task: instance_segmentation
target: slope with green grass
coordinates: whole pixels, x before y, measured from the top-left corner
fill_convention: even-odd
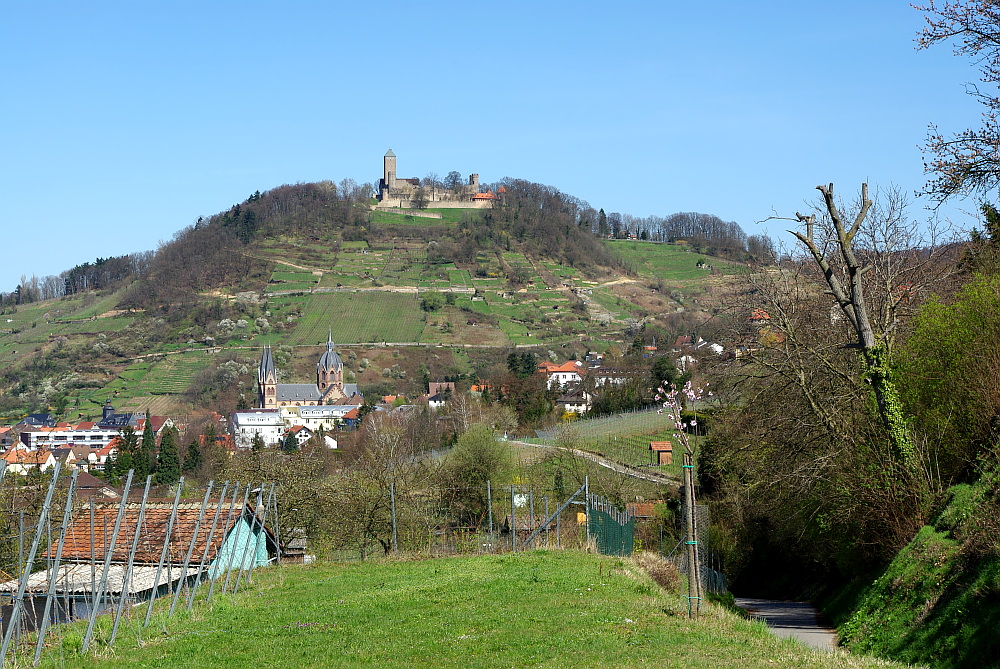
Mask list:
[[[285,667],[616,667],[869,667],[898,665],[836,653],[822,654],[772,636],[761,623],[749,622],[715,605],[705,605],[700,621],[690,621],[682,613],[686,606],[679,595],[665,592],[631,560],[564,551],[538,551],[521,554],[339,565],[325,563],[257,572],[255,586],[230,599],[216,599],[211,609],[202,604],[166,623],[162,611],[146,631],[137,631],[142,607],[124,625],[113,648],[98,642],[96,652],[83,658],[76,653],[83,626],[61,631],[43,658],[42,666],[77,667]],[[106,639],[110,620],[102,620],[97,639]]]
[[[926,662],[942,668],[1000,667],[1000,562],[995,549],[984,550],[969,541],[975,537],[969,526],[984,509],[990,509],[990,497],[995,496],[995,479],[970,485],[962,484],[951,488],[950,500],[933,525],[923,527],[885,570],[872,581],[849,586],[827,602],[826,610],[838,625],[838,630],[845,643],[861,652],[876,654],[909,662]],[[1000,543],[993,532],[988,532],[990,542]]]

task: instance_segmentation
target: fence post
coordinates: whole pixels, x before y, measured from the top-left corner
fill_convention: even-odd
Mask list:
[[[191,556],[199,534],[201,525],[204,517],[208,501],[211,494],[214,482],[210,481],[207,486],[200,512],[197,520],[181,570],[177,588],[174,591],[173,596],[168,614],[168,619],[173,616],[182,588],[186,581]]]
[[[240,482],[236,481],[233,490],[233,495],[225,523],[223,527],[223,546],[228,532],[236,500],[240,486]],[[211,581],[207,600],[210,604],[213,596],[215,584],[219,577],[219,571],[221,564],[221,550],[222,546],[220,544],[220,551],[216,558],[216,565],[215,570],[211,575]]]
[[[486,483],[487,487],[488,524],[489,526],[489,552],[493,553],[495,548],[494,543],[494,535],[493,518],[492,507],[491,484],[488,479]]]
[[[207,537],[205,547],[197,571],[194,585],[189,591],[186,610],[191,610],[197,589],[200,585],[201,580],[207,558],[216,529],[221,510],[224,505],[224,499],[230,482],[226,481],[220,494],[219,500],[216,505],[215,513],[211,527]]]
[[[279,523],[278,505],[277,500],[277,493],[273,497],[274,519],[274,531],[276,542],[276,562],[277,566],[281,566],[282,551],[281,546],[281,539]]]
[[[517,531],[515,501],[515,494],[514,487],[512,484],[511,489],[511,537],[512,553],[517,551],[516,543]]]
[[[11,616],[3,638],[2,648],[0,648],[0,668],[4,664],[11,639],[15,629],[19,624],[21,611],[23,607],[23,601],[35,555],[45,527],[45,523],[61,467],[61,463],[57,460],[38,521],[34,539],[27,559],[24,563],[20,577],[17,595],[12,605]]]
[[[135,554],[137,550],[145,513],[147,499],[153,476],[148,474],[146,481],[130,550],[127,558],[125,571],[123,578],[122,590],[117,609],[115,613],[111,635],[108,642],[109,645],[113,644],[117,635],[118,627],[130,586]]]
[[[394,481],[390,481],[391,520],[392,524],[392,548],[394,553],[398,551],[397,516],[396,515],[396,501],[394,491]]]
[[[590,505],[591,503],[589,489],[589,474],[585,478],[584,488],[585,486],[585,513],[586,535],[586,540],[588,547],[591,538],[590,533]]]
[[[170,516],[167,523],[163,545],[155,574],[153,586],[153,592],[149,602],[142,627],[148,626],[150,620],[153,604],[156,598],[156,594],[159,588],[159,581],[164,563],[166,560],[169,552],[170,540],[178,508],[184,481],[184,476],[179,478]],[[169,579],[168,584],[167,592],[170,592]]]
[[[74,470],[69,483],[61,528],[53,564],[50,568],[49,586],[46,597],[46,603],[37,636],[37,643],[32,665],[37,666],[40,660],[40,656],[49,621],[52,602],[55,597],[61,558],[66,536],[66,531],[72,517],[72,503],[79,470]]]
[[[534,507],[533,490],[529,490],[529,517],[530,519],[527,525],[532,534],[535,534],[535,522],[536,520]],[[534,548],[534,540],[532,540],[532,548]]]
[[[111,562],[113,558],[113,553],[120,527],[125,515],[127,500],[132,481],[134,470],[130,469],[126,478],[126,482],[112,535],[108,543],[101,578],[97,585],[97,589],[94,594],[88,627],[80,651],[82,653],[87,651],[91,642],[98,612],[98,608],[105,589]]]
[[[549,517],[549,499],[548,495],[544,496],[545,512],[545,517],[546,519],[544,527],[545,529],[545,542],[546,548],[550,548],[549,525],[548,519]]]

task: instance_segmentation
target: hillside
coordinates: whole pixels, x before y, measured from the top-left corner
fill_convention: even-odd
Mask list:
[[[706,256],[680,244],[600,239],[574,222],[573,203],[543,189],[511,186],[520,199],[495,210],[427,210],[426,217],[372,210],[331,184],[307,184],[271,190],[183,231],[131,275],[113,282],[88,263],[69,272],[75,292],[58,299],[6,307],[0,332],[0,412],[12,417],[50,409],[65,417],[94,417],[108,396],[122,409],[184,414],[208,406],[234,406],[235,394],[219,401],[220,389],[248,375],[263,343],[281,347],[291,369],[307,369],[330,330],[339,347],[349,347],[348,367],[359,383],[380,386],[415,379],[423,368],[435,378],[483,374],[514,346],[534,346],[544,356],[568,357],[630,341],[639,333],[649,344],[692,332],[719,311],[728,292],[727,283],[740,266]],[[439,347],[432,357],[412,348]]]
[[[748,622],[715,605],[706,605],[700,621],[690,621],[683,615],[686,605],[678,594],[662,590],[632,561],[566,551],[536,551],[524,554],[340,565],[325,563],[258,572],[256,586],[243,591],[231,601],[217,600],[210,611],[200,605],[190,614],[181,613],[168,624],[157,618],[148,629],[137,633],[135,621],[123,626],[114,648],[99,647],[96,659],[76,655],[81,628],[76,626],[62,633],[62,645],[48,650],[40,666],[79,667],[247,667],[265,661],[271,667],[496,667],[529,666],[634,667],[651,665],[665,667],[888,667],[900,665],[837,653],[814,652],[794,642],[778,640],[759,623]],[[97,637],[106,638],[106,628]]]

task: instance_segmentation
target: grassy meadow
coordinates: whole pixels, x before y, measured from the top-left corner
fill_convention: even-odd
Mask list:
[[[105,645],[111,621],[102,618],[93,648],[85,657],[77,654],[85,626],[79,624],[53,632],[40,667],[243,667],[264,664],[270,667],[453,667],[457,668],[544,667],[814,667],[895,667],[901,665],[836,653],[821,653],[773,636],[761,623],[751,622],[710,603],[696,622],[685,618],[686,602],[678,593],[663,590],[632,560],[569,551],[536,551],[507,555],[343,564],[322,563],[255,572],[254,584],[234,597],[216,597],[211,608],[201,602],[167,622],[162,604],[149,629],[138,629],[145,608],[131,610],[114,646]]]

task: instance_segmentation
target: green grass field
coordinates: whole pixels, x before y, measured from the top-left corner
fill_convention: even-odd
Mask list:
[[[139,629],[144,607],[129,611],[113,647],[106,646],[111,620],[103,615],[91,650],[83,657],[78,652],[86,625],[78,623],[53,633],[41,667],[241,668],[263,664],[277,668],[346,667],[454,668],[549,667],[626,668],[651,666],[679,668],[812,667],[895,667],[899,665],[841,654],[812,651],[795,642],[777,639],[760,623],[748,621],[715,605],[706,604],[698,621],[685,618],[686,604],[678,593],[663,590],[632,560],[567,551],[536,551],[507,555],[346,564],[322,563],[255,572],[253,584],[235,596],[215,596],[211,609],[200,600],[190,613],[183,610],[168,622],[162,600],[149,628]],[[17,659],[26,660],[27,648]]]
[[[695,267],[699,261],[712,265],[726,275],[740,271],[741,266],[728,263],[719,259],[692,252],[686,246],[654,242],[618,240],[605,242],[615,254],[641,275],[670,280],[695,280],[711,275],[708,270]]]
[[[294,344],[320,344],[326,341],[329,328],[333,328],[333,338],[337,343],[419,341],[424,326],[422,313],[416,295],[385,292],[355,292],[317,293],[309,297],[303,315],[288,342]]]

